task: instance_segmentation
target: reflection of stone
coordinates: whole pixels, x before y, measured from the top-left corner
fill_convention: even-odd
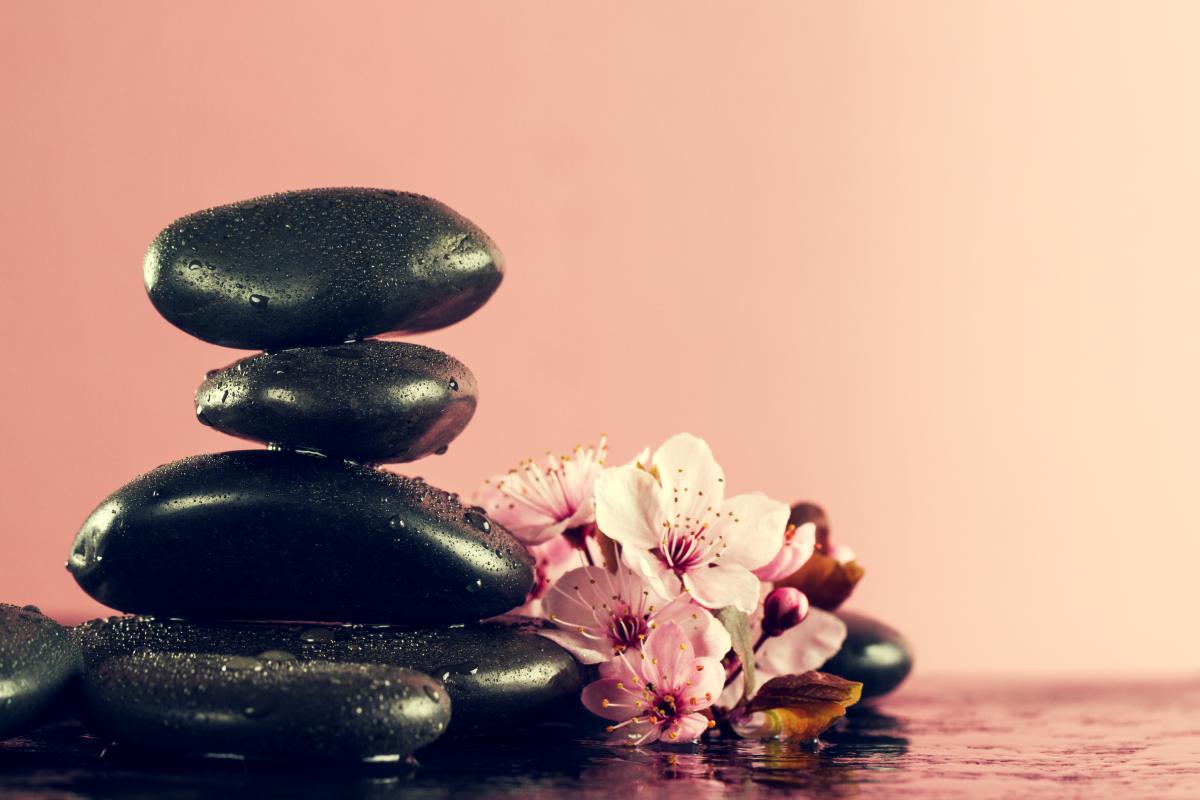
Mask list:
[[[911,648],[899,632],[883,623],[861,614],[840,610],[837,614],[847,625],[847,636],[841,650],[821,667],[821,671],[863,683],[863,700],[878,697],[895,689],[909,674],[914,663]]]

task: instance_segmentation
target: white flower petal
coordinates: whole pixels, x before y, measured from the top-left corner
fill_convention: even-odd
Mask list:
[[[635,467],[623,466],[603,470],[595,483],[595,509],[597,525],[604,534],[625,547],[649,551],[659,546],[660,535],[656,525],[661,511],[661,489],[650,474]]]
[[[775,674],[798,674],[818,669],[840,650],[846,635],[846,626],[840,619],[828,612],[812,607],[808,616],[804,621],[780,635],[767,640],[758,651],[757,662],[765,670]]]
[[[698,603],[709,609],[718,609],[731,605],[748,614],[752,613],[758,605],[759,600],[760,580],[744,567],[732,564],[722,564],[718,566],[703,567],[685,573],[683,580],[686,587]]]
[[[673,519],[691,518],[695,520],[703,519],[707,508],[720,509],[724,498],[724,476],[708,445],[704,440],[687,433],[681,433],[668,439],[653,455],[653,463],[663,490],[662,495],[669,517]]]
[[[757,494],[744,494],[727,499],[721,507],[721,514],[714,528],[714,534],[724,536],[727,546],[722,555],[722,561],[737,564],[751,570],[766,565],[778,554],[781,548],[790,510],[786,504]]]

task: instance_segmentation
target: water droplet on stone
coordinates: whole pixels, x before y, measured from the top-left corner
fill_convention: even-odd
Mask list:
[[[243,656],[230,656],[222,665],[222,671],[241,671],[246,670],[261,669],[261,664],[256,658]]]
[[[282,650],[267,650],[258,654],[256,658],[262,661],[279,663],[297,661],[296,656],[289,652]]]
[[[451,379],[449,382],[449,389],[452,391],[459,391],[459,385],[455,379]]]
[[[196,270],[200,269],[204,266],[202,262],[198,260],[193,260],[189,262],[188,267],[189,270]]]
[[[326,642],[334,641],[335,638],[334,633],[331,629],[320,627],[313,627],[302,630],[298,636],[300,640],[307,643]]]
[[[267,296],[259,294],[250,294],[249,301],[252,306],[259,307],[266,307],[269,301]]]
[[[212,423],[206,416],[202,407],[197,405],[196,410],[196,415],[198,422],[205,426],[212,427]]]
[[[464,520],[473,527],[485,533],[489,532],[491,528],[491,524],[486,515],[486,510],[478,506],[473,506],[464,513]]]
[[[483,585],[482,579],[477,579],[473,581],[468,583],[465,590],[469,593],[477,592],[482,589]]]
[[[388,522],[389,527],[395,530],[401,530],[406,528],[406,522],[401,516],[397,515],[390,518]]]
[[[448,445],[443,445],[434,451],[434,455],[445,455],[448,451]]]
[[[435,702],[440,701],[441,696],[438,690],[430,686],[424,687],[424,692],[429,698]]]

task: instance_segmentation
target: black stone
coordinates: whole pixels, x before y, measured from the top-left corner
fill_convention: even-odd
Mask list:
[[[912,648],[898,631],[872,618],[854,612],[840,611],[836,614],[847,624],[847,637],[840,651],[821,667],[821,671],[863,683],[863,699],[878,697],[893,691],[910,674],[913,664]]]
[[[279,652],[254,656],[141,651],[110,657],[86,668],[82,680],[83,716],[93,729],[121,744],[180,754],[221,755],[294,760],[397,760],[434,740],[445,730],[451,715],[451,703],[439,681],[416,671],[380,665],[300,662]]]
[[[474,377],[464,365],[438,350],[407,343],[371,341],[322,347],[290,349],[248,357],[210,375],[196,392],[196,414],[201,422],[231,435],[293,449],[320,451],[367,463],[410,461],[441,451],[465,428],[475,411],[477,394]]]
[[[388,332],[416,332],[441,328],[465,318],[486,303],[503,278],[503,262],[499,251],[483,231],[445,205],[425,196],[377,189],[337,188],[307,190],[271,195],[197,212],[174,221],[156,237],[145,256],[144,281],[152,303],[168,321],[196,337],[230,347],[265,349],[338,343]]]
[[[457,498],[420,481],[338,460],[286,452],[244,451],[190,457],[155,469],[116,491],[91,514],[78,534],[67,566],[83,589],[103,604],[127,612],[198,618],[343,621],[424,625],[472,621],[506,612],[522,603],[533,582],[532,558],[518,541],[476,509],[462,506]]]
[[[432,629],[405,629],[384,627],[254,623],[203,623],[132,617],[87,622],[72,631],[90,665],[118,655],[145,650],[160,652],[205,652],[247,656],[273,651],[277,656],[340,663],[360,662],[410,668],[429,674],[443,682],[454,704],[452,731],[502,726],[536,719],[563,704],[575,706],[582,684],[581,667],[565,650],[523,626],[496,623]]]
[[[80,653],[66,630],[31,606],[21,607],[0,603],[0,739],[4,739],[35,726],[43,717],[63,689],[80,669]]]

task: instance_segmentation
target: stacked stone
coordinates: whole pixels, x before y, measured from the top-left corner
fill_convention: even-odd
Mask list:
[[[533,582],[532,560],[517,539],[454,495],[376,467],[443,453],[475,413],[477,392],[473,374],[452,356],[414,344],[367,339],[380,334],[425,332],[455,323],[482,307],[501,282],[504,267],[498,250],[479,228],[441,203],[414,194],[366,189],[320,189],[275,195],[202,211],[177,220],[156,237],[144,261],[149,298],[167,321],[210,343],[265,351],[208,374],[196,394],[196,418],[219,431],[266,444],[268,449],[199,455],[159,467],[114,492],[85,520],[67,565],[82,588],[103,604],[137,616],[87,623],[73,633],[83,653],[82,695],[86,720],[116,741],[174,751],[292,758],[373,759],[400,758],[439,736],[453,717],[455,729],[511,723],[579,692],[580,669],[563,650],[520,626],[476,623],[520,606]]]

